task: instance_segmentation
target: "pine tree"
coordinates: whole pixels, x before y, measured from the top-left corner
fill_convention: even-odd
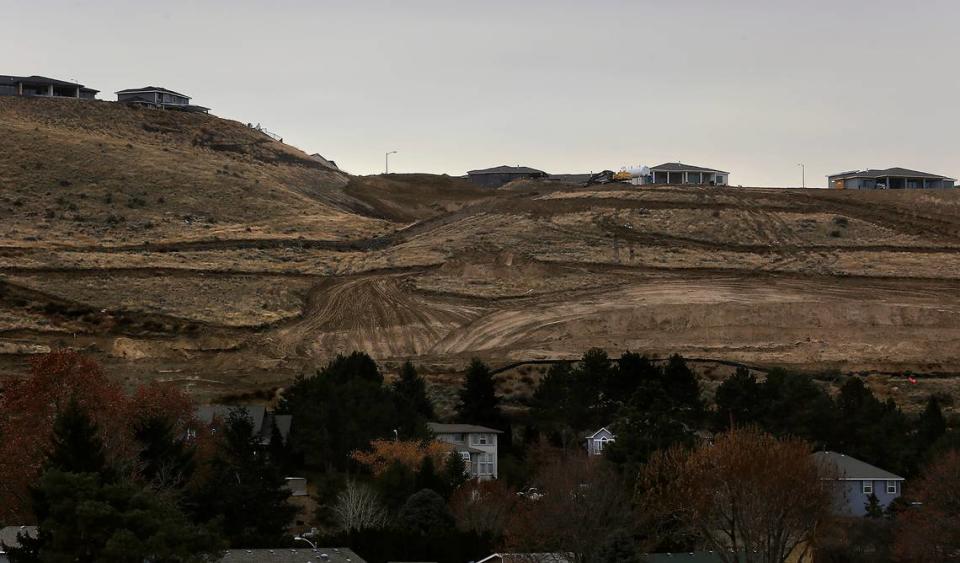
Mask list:
[[[675,354],[670,357],[666,366],[663,371],[663,387],[667,394],[672,400],[685,408],[687,412],[689,420],[694,423],[699,422],[702,418],[704,411],[704,407],[701,395],[701,390],[697,376],[688,366],[682,356]]]
[[[720,429],[728,429],[731,425],[741,426],[753,424],[760,420],[762,413],[761,388],[755,377],[746,367],[737,367],[735,374],[725,379],[717,389],[715,395],[715,402],[717,407],[715,425]]]
[[[217,451],[207,470],[209,476],[199,487],[192,500],[197,519],[206,522],[219,518],[222,522],[225,535],[232,547],[274,547],[283,545],[286,537],[286,529],[297,509],[287,502],[291,492],[285,488],[285,478],[261,449],[258,436],[253,432],[253,423],[242,409],[234,409],[228,414]]]
[[[875,494],[871,493],[865,506],[865,516],[868,518],[878,519],[884,517],[884,512],[883,508],[880,504],[878,498]]]
[[[450,453],[441,473],[441,479],[447,492],[448,497],[452,494],[467,481],[468,477],[466,463],[462,456],[456,451]]]
[[[171,488],[182,489],[190,479],[195,469],[194,448],[185,442],[185,437],[176,435],[173,422],[163,416],[150,416],[135,423],[135,437],[142,447],[139,456],[141,477],[155,489],[166,489]]]
[[[425,381],[418,373],[411,362],[407,361],[402,365],[399,377],[393,384],[393,390],[401,401],[412,408],[414,412],[426,420],[431,420],[435,418],[434,407],[427,394]]]
[[[75,398],[71,398],[66,407],[56,418],[54,425],[53,447],[46,464],[46,468],[55,468],[65,472],[82,473],[95,473],[106,479],[112,477],[112,472],[107,470],[106,457],[103,444],[96,424]]]
[[[445,496],[446,491],[443,481],[438,474],[432,458],[429,455],[424,457],[416,476],[415,484],[417,489],[430,489],[439,493]]]
[[[499,400],[496,395],[494,378],[488,366],[478,359],[473,359],[467,371],[465,384],[459,395],[460,401],[457,410],[457,420],[463,423],[475,424],[494,427],[502,426],[503,418],[499,408]]]
[[[936,396],[931,395],[924,410],[921,414],[918,421],[918,444],[922,451],[931,446],[942,436],[946,433],[946,421],[942,413],[939,401]]]

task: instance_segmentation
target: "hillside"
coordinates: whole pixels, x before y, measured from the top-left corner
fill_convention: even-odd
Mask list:
[[[960,366],[960,192],[850,192],[745,188],[590,188],[522,182],[499,190],[483,190],[446,176],[353,177],[322,167],[301,152],[239,124],[210,116],[132,109],[108,103],[0,98],[0,130],[7,150],[0,152],[0,378],[21,372],[28,355],[62,343],[86,349],[122,377],[177,380],[201,395],[218,395],[280,385],[341,351],[363,349],[389,364],[413,357],[440,381],[474,355],[501,366],[516,361],[575,357],[591,346],[741,362],[753,365],[890,373],[957,374]],[[901,393],[929,392],[948,384],[934,376]]]

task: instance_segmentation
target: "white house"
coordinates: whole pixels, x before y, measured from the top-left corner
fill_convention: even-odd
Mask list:
[[[481,426],[465,424],[452,424],[428,423],[428,427],[438,440],[451,444],[466,462],[468,474],[472,477],[482,480],[496,479],[498,475],[498,462],[497,449],[498,435],[501,431]]]
[[[617,436],[605,427],[604,427],[590,434],[584,436],[585,444],[588,455],[593,456],[602,455],[607,444],[615,442]]]

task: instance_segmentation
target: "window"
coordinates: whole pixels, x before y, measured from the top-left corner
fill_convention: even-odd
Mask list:
[[[478,464],[478,475],[485,476],[492,476],[494,473],[494,461],[493,454],[487,453],[483,453],[478,456],[479,463]]]
[[[897,494],[897,482],[895,481],[888,481],[890,480],[886,481],[886,493],[889,494]]]
[[[464,443],[466,435],[462,433],[457,433],[459,434],[453,434],[453,441],[456,443]]]
[[[873,494],[873,482],[871,481],[863,481],[862,484],[862,492],[864,495],[868,495]]]
[[[491,445],[492,441],[489,434],[484,433],[480,433],[471,435],[471,441],[472,445]]]
[[[596,440],[596,449],[598,453],[602,453],[606,445],[610,440],[605,436]]]

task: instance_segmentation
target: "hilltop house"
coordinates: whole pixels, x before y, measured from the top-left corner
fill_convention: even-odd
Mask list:
[[[139,88],[126,89],[116,92],[118,102],[134,105],[164,109],[171,109],[207,113],[209,108],[190,104],[190,97],[180,93],[160,87],[150,86]]]
[[[524,179],[545,178],[549,176],[546,172],[537,169],[521,166],[517,166],[513,167],[505,165],[486,169],[472,170],[467,172],[468,179],[479,185],[487,187],[499,187],[515,180]]]
[[[292,415],[277,414],[267,411],[265,407],[257,405],[240,406],[222,405],[204,405],[199,407],[196,412],[197,418],[206,425],[214,426],[227,419],[232,409],[241,409],[249,420],[253,423],[253,433],[259,437],[261,445],[266,446],[271,445],[274,426],[285,444],[287,442],[292,422]]]
[[[829,451],[823,451],[812,454],[818,464],[828,472],[837,474],[838,485],[835,492],[835,512],[840,515],[851,516],[864,516],[871,495],[875,495],[881,507],[885,507],[901,495],[904,478],[847,455]]]
[[[606,445],[616,440],[616,436],[605,427],[585,436],[585,445],[588,455],[593,456],[602,455]]]
[[[466,463],[468,474],[472,477],[481,480],[497,479],[498,473],[497,442],[501,431],[481,426],[465,424],[452,424],[428,423],[428,427],[438,440],[445,442],[454,446],[454,451],[458,452]]]
[[[676,162],[677,163],[666,163],[650,168],[650,180],[646,183],[674,185],[694,185],[727,186],[729,179],[729,172]]]
[[[844,172],[828,176],[828,187],[835,189],[924,189],[953,188],[956,180],[945,176],[896,167],[885,169],[869,169]]]
[[[95,96],[99,91],[74,82],[64,81],[41,76],[30,76],[26,77],[5,75],[0,75],[0,96],[61,97],[59,98],[95,99]]]

